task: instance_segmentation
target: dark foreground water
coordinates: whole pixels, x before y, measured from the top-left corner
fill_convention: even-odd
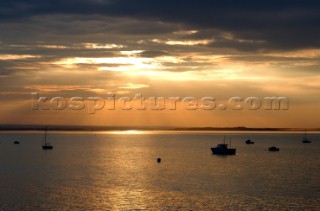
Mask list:
[[[77,133],[49,132],[48,139],[54,146],[53,151],[45,151],[41,149],[42,132],[0,132],[0,210],[139,210],[279,210],[320,210],[320,134],[310,134],[312,144],[301,144],[302,135],[297,133],[260,133],[246,134],[234,132],[222,133],[172,132],[154,132],[140,133],[132,131],[117,133]],[[233,156],[216,156],[211,154],[210,148],[221,142],[224,134],[232,138],[232,146],[237,148],[237,154]],[[280,148],[280,152],[270,152],[265,149],[274,144]],[[255,141],[255,145],[247,145],[243,142],[248,138]],[[14,140],[20,140],[20,145],[13,145]],[[159,157],[163,158],[160,164],[155,161]]]

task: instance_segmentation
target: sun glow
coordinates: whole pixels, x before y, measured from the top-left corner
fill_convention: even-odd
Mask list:
[[[218,55],[200,54],[190,53],[181,55],[179,53],[174,56],[168,55],[150,58],[140,57],[139,54],[143,51],[137,50],[130,51],[120,51],[123,56],[115,57],[71,57],[62,59],[53,63],[67,68],[81,68],[80,64],[93,65],[97,71],[110,71],[125,77],[142,77],[150,79],[173,81],[193,81],[197,80],[202,81],[215,80],[235,80],[239,79],[248,80],[254,80],[262,78],[260,74],[262,69],[261,64],[251,64],[249,66],[244,62],[238,62],[234,61],[224,54]],[[263,78],[267,76],[265,74]]]
[[[79,64],[85,64],[100,65],[102,66],[97,69],[101,71],[103,70],[106,71],[129,71],[133,69],[157,69],[161,68],[162,65],[158,62],[150,58],[125,57],[121,57],[99,58],[88,58],[76,57],[74,58],[67,58],[56,62],[53,64],[64,66],[73,66]]]
[[[126,130],[124,131],[113,131],[109,133],[113,134],[126,135],[144,134],[148,133],[146,131],[136,130]]]

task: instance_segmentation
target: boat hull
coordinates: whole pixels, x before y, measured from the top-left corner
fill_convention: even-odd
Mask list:
[[[212,154],[221,155],[235,155],[236,153],[236,149],[225,149],[215,148],[211,148]]]
[[[43,145],[45,146],[42,146],[43,151],[44,150],[48,150],[53,149],[53,146]]]

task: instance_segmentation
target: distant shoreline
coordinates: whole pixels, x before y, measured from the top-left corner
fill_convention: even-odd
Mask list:
[[[320,128],[258,128],[236,127],[128,127],[122,126],[124,127],[98,126],[74,126],[66,125],[68,126],[52,125],[48,125],[48,130],[59,131],[117,131],[136,130],[153,131],[157,130],[172,131],[306,131],[320,131]],[[46,126],[34,125],[0,125],[0,131],[25,131],[44,130]]]

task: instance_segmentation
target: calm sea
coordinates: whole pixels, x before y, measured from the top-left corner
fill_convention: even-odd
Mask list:
[[[320,210],[320,134],[310,132],[311,144],[302,144],[302,133],[267,133],[211,132],[148,132],[130,131],[127,132],[48,132],[48,141],[55,145],[52,151],[44,151],[41,147],[42,132],[0,132],[0,210]],[[213,156],[209,148],[222,142],[224,134],[227,141],[232,138],[232,146],[238,150],[236,156]],[[279,146],[280,152],[270,152],[266,149],[273,145]],[[256,143],[248,146],[243,142],[249,138]],[[155,160],[159,157],[163,160],[160,164]],[[12,143],[16,140],[20,141],[19,146]]]

